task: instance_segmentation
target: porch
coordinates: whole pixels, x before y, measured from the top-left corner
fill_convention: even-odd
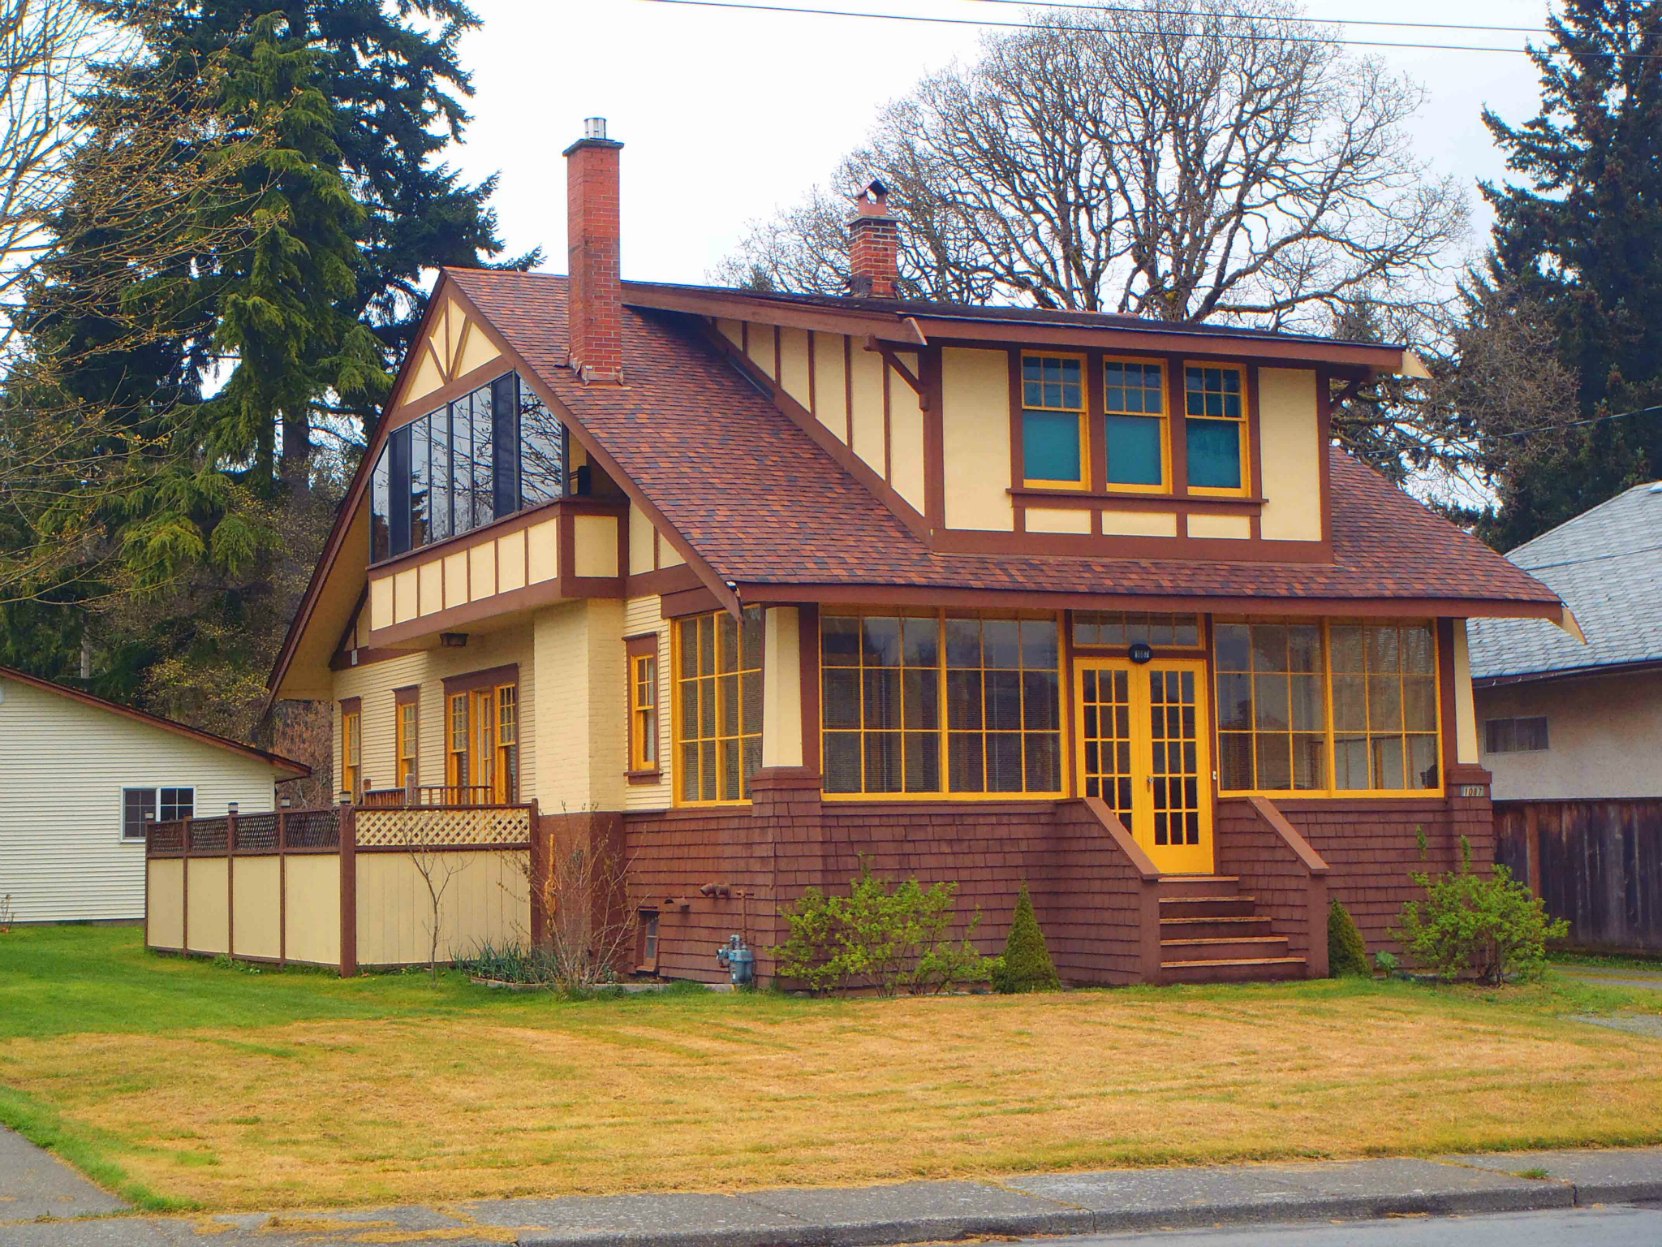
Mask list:
[[[426,965],[431,957],[445,963],[487,942],[498,946],[528,943],[540,922],[531,881],[537,813],[535,803],[501,804],[468,801],[466,791],[369,792],[359,804],[194,818],[150,824],[146,840],[146,943],[152,950],[248,961],[328,967],[348,977],[362,968]]]

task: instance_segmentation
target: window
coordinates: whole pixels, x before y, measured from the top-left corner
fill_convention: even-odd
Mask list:
[[[1056,793],[1061,789],[1059,630],[1055,616],[828,614],[821,621],[823,771],[826,792],[847,794]]]
[[[644,972],[655,972],[658,967],[659,915],[657,910],[640,910],[638,914],[637,941],[637,970]]]
[[[445,785],[450,789],[449,798],[456,803],[492,802],[509,804],[518,800],[518,714],[517,683],[503,676],[514,671],[513,667],[446,680]]]
[[[1139,612],[1076,612],[1073,617],[1073,640],[1076,645],[1122,648],[1137,642],[1145,642],[1153,646],[1188,648],[1199,646],[1201,636],[1200,617],[1192,615],[1175,615]]]
[[[658,661],[656,636],[631,638],[627,643],[629,682],[630,742],[630,773],[639,778],[659,773]]]
[[[1485,720],[1485,751],[1489,753],[1544,751],[1549,748],[1548,723],[1546,716],[1511,717]]]
[[[517,801],[518,781],[517,685],[497,686],[495,693],[497,727],[493,773],[493,798],[499,802],[506,803]]]
[[[1435,635],[1430,623],[1218,623],[1215,635],[1220,787],[1226,791],[1293,792],[1400,792],[1434,790],[1440,786],[1440,736]]]
[[[361,793],[361,704],[356,698],[342,703],[340,740],[341,748],[340,791],[357,800]]]
[[[1156,492],[1168,489],[1168,443],[1164,365],[1159,363],[1107,359],[1104,363],[1104,393],[1107,482],[1110,489]]]
[[[723,611],[677,620],[675,629],[677,797],[683,803],[735,802],[748,799],[749,778],[760,765],[762,716],[762,619],[760,610],[752,608],[738,620]]]
[[[1024,480],[1029,486],[1083,488],[1087,485],[1083,357],[1074,356],[1024,355],[1022,359],[1022,439]]]
[[[526,508],[547,502],[564,495],[566,451],[565,428],[512,372],[391,432],[371,477],[371,561],[379,561],[482,526]]]
[[[406,790],[418,782],[418,749],[419,693],[418,689],[406,689],[395,692],[395,737],[396,785],[401,790]]]
[[[459,791],[471,784],[469,713],[469,694],[464,692],[450,694],[447,699],[446,730],[446,785],[454,791],[452,795],[459,801],[465,796]]]
[[[122,791],[122,840],[145,841],[150,821],[165,822],[194,817],[194,789],[189,787],[124,787]]]
[[[1187,366],[1185,370],[1185,440],[1189,489],[1198,493],[1243,493],[1246,488],[1247,415],[1243,369],[1236,365]]]

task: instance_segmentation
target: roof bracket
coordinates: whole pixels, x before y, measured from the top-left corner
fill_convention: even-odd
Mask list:
[[[881,342],[873,335],[867,335],[863,344],[864,349],[879,354],[884,360],[888,367],[894,370],[916,394],[919,400],[919,408],[923,411],[929,411],[929,397],[928,390],[919,377],[900,359],[891,345]]]

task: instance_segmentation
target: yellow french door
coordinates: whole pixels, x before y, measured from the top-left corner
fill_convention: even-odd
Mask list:
[[[1174,659],[1135,664],[1128,660],[1080,659],[1074,662],[1079,781],[1082,795],[1102,797],[1163,874],[1210,873],[1213,868],[1211,789],[1204,663],[1201,659]]]

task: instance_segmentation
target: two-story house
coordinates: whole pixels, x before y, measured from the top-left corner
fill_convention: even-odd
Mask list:
[[[860,196],[849,227],[855,293],[840,299],[620,280],[618,144],[597,120],[569,150],[569,275],[445,270],[272,676],[272,696],[333,702],[342,785],[488,802],[536,799],[543,829],[578,824],[622,847],[641,933],[639,967],[673,977],[719,978],[713,948],[732,931],[759,948],[765,978],[782,908],[809,886],[843,888],[864,856],[880,874],[957,881],[990,949],[1002,938],[1018,886],[1029,885],[1063,978],[1096,984],[1322,974],[1327,896],[1343,898],[1378,947],[1421,865],[1450,866],[1464,835],[1482,862],[1493,856],[1487,776],[1479,767],[1464,621],[1484,615],[1566,619],[1559,596],[1332,445],[1329,403],[1345,385],[1420,369],[1401,347],[1106,315],[909,301],[895,297],[898,229],[878,184]]]

